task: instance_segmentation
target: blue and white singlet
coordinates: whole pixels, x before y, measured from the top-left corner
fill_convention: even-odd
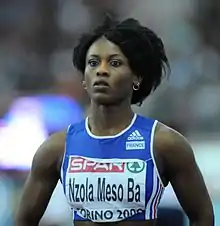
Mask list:
[[[164,187],[161,180],[155,163],[153,151],[153,140],[157,121],[140,116],[135,114],[130,125],[125,130],[114,136],[96,136],[89,131],[88,122],[88,118],[80,123],[69,126],[66,137],[66,146],[61,171],[61,179],[65,195],[70,206],[73,212],[73,221],[79,221],[87,220],[95,222],[115,222],[125,220],[147,220],[157,218],[157,211],[164,189]]]

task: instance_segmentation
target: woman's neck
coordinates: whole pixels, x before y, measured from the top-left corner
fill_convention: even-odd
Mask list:
[[[97,106],[96,104],[92,103],[89,112],[88,121],[89,127],[92,133],[98,136],[101,136],[116,135],[130,125],[131,122],[134,115],[130,105],[122,103],[119,107],[119,105],[115,106],[105,106],[101,105]]]

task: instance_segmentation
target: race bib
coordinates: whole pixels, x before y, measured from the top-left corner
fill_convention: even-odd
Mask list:
[[[130,217],[136,214],[143,212],[145,208],[146,176],[146,162],[138,159],[104,159],[88,158],[77,156],[70,156],[66,177],[66,196],[68,201],[77,213],[80,216],[89,220],[98,222],[115,221],[119,221]]]

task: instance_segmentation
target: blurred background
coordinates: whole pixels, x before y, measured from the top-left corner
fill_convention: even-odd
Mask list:
[[[214,204],[216,219],[216,226],[220,224],[220,105],[220,4],[218,0],[136,0],[10,0],[0,0],[0,201],[0,226],[14,226],[13,219],[27,174],[34,154],[39,145],[52,133],[66,128],[68,124],[76,122],[82,119],[86,113],[87,98],[81,87],[81,78],[74,69],[72,65],[72,49],[81,33],[96,26],[102,19],[104,12],[110,12],[118,18],[135,17],[143,24],[153,29],[163,40],[170,60],[172,72],[169,79],[146,101],[142,107],[134,107],[135,111],[147,116],[156,118],[183,133],[190,141],[194,149],[197,161],[203,174]],[[71,226],[71,216],[59,182],[41,223],[44,226]],[[171,225],[186,226],[187,222],[170,187],[169,186],[161,203],[160,216],[164,220],[157,225],[166,226]]]

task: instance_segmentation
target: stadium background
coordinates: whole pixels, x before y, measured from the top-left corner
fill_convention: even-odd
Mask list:
[[[72,66],[71,59],[72,49],[79,35],[97,24],[102,18],[103,12],[109,12],[119,18],[132,16],[138,19],[144,24],[152,28],[163,38],[168,55],[170,59],[172,71],[170,77],[146,102],[141,108],[135,107],[136,111],[144,115],[156,118],[182,132],[190,141],[194,148],[197,160],[203,174],[215,206],[216,226],[220,225],[220,141],[219,137],[220,131],[220,5],[218,0],[116,0],[0,0],[0,201],[0,226],[14,226],[13,219],[20,196],[23,184],[30,166],[33,155],[39,145],[52,133],[65,127],[70,123],[80,120],[86,112],[87,97],[80,87],[80,78]],[[58,185],[41,223],[45,226],[70,226],[70,214],[61,190]],[[179,207],[171,188],[168,188],[162,201],[160,214],[164,221],[158,223],[158,226],[183,225],[187,223]]]

